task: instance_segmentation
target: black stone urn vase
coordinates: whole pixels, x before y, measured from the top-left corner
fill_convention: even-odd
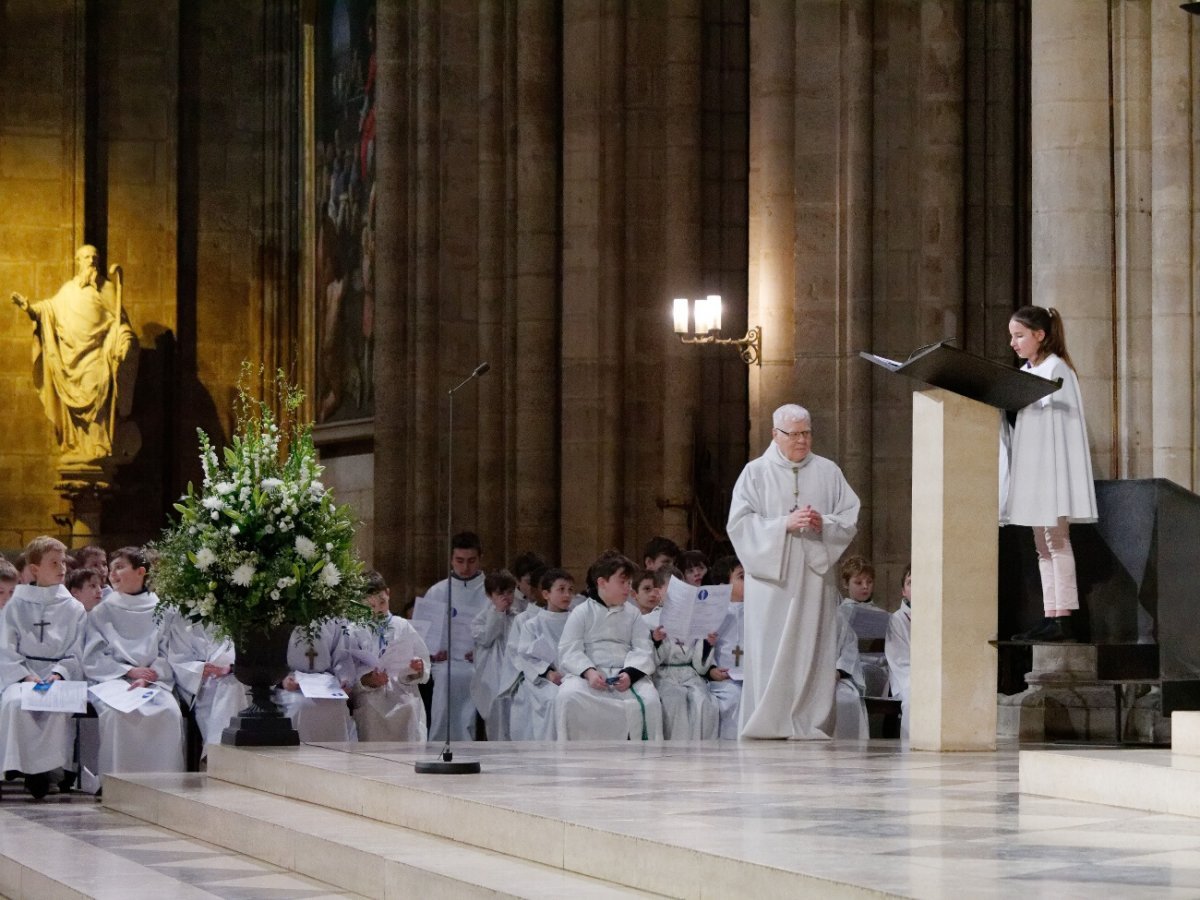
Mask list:
[[[300,744],[299,735],[274,699],[274,688],[290,672],[286,653],[294,629],[290,624],[270,628],[248,629],[234,636],[236,655],[233,670],[236,679],[248,687],[251,704],[241,711],[222,732],[221,744],[237,746],[294,746]]]

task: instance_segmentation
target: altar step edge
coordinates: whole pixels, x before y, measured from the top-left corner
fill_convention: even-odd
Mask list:
[[[249,788],[207,775],[159,773],[110,776],[105,781],[104,802],[106,807],[367,897],[433,900],[465,898],[559,898],[568,896],[582,900],[655,896],[604,881],[482,849],[334,809]]]

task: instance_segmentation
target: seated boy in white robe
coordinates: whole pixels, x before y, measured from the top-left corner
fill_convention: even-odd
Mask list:
[[[891,616],[886,636],[885,647],[889,670],[889,680],[891,695],[901,701],[901,739],[909,738],[911,670],[910,654],[911,640],[911,565],[905,569],[902,581],[902,604]]]
[[[719,726],[719,706],[708,690],[706,676],[712,665],[709,659],[717,634],[711,635],[711,643],[701,640],[681,641],[672,637],[660,626],[661,606],[665,590],[675,572],[674,567],[665,566],[655,571],[643,570],[634,577],[634,601],[650,632],[655,651],[656,668],[652,678],[659,695],[663,713],[664,735],[665,740],[691,740],[716,739]]]
[[[328,620],[321,625],[311,640],[305,637],[303,629],[296,627],[289,642],[287,658],[292,671],[285,677],[276,693],[276,698],[297,731],[302,742],[348,742],[356,740],[356,729],[348,703],[348,692],[354,676],[353,665],[349,658],[345,638],[346,624],[340,620]],[[298,676],[303,674],[330,674],[347,694],[347,699],[305,697]]]
[[[859,658],[858,639],[851,625],[850,611],[844,606],[838,608],[836,620],[839,655],[837,662],[838,678],[836,685],[835,702],[836,724],[834,738],[859,739],[869,739],[869,724],[863,699],[865,688],[862,666]]]
[[[472,623],[472,635],[474,639],[474,669],[471,690],[472,701],[484,720],[487,741],[510,741],[510,719],[512,699],[516,689],[518,674],[513,664],[509,644],[514,634],[515,613],[513,607],[516,580],[506,569],[487,574],[483,587],[490,603],[477,613]]]
[[[234,677],[235,648],[231,639],[216,640],[212,628],[201,621],[193,622],[182,616],[176,616],[168,636],[168,660],[174,672],[177,692],[183,704],[192,709],[202,740],[201,760],[207,756],[207,745],[221,742],[222,733],[249,703],[248,689]]]
[[[510,740],[556,740],[554,702],[563,679],[558,661],[558,650],[574,594],[574,581],[568,572],[559,568],[548,568],[541,573],[539,583],[544,609],[531,603],[530,608],[537,610],[535,615],[520,620],[517,627],[514,663],[520,677],[511,712]]]
[[[74,727],[71,713],[34,712],[22,710],[22,682],[78,681],[83,679],[82,663],[86,617],[85,611],[64,586],[66,547],[54,538],[41,535],[29,544],[23,557],[34,584],[17,584],[11,599],[0,612],[0,730],[0,768],[6,781],[23,774],[27,790],[38,800],[47,794],[51,780],[69,782],[61,770],[74,768]]]
[[[626,602],[635,568],[633,562],[618,554],[605,554],[593,565],[590,574],[597,592],[569,613],[559,646],[559,662],[565,677],[555,700],[557,740],[604,739],[661,740],[663,736],[662,712],[658,694],[649,676],[655,671],[654,652],[648,629],[636,607]]]
[[[890,613],[874,602],[875,570],[870,561],[861,556],[853,556],[846,559],[839,568],[844,595],[841,606],[848,613],[848,620],[859,641],[859,657],[866,689],[865,697],[886,697],[888,679],[886,659],[882,649],[882,642],[885,636]]]
[[[101,581],[102,577],[100,570],[88,567],[74,569],[68,572],[65,581],[65,585],[70,592],[83,606],[85,610],[90,613],[104,597]],[[107,572],[107,565],[103,571]]]
[[[547,563],[540,555],[528,550],[516,557],[510,570],[517,583],[512,608],[515,615],[519,616],[527,611],[531,605],[539,609],[543,608],[539,586],[538,575],[547,569]]]
[[[379,572],[367,572],[367,602],[376,616],[372,624],[353,626],[348,637],[350,654],[355,657],[357,678],[351,692],[351,703],[360,741],[427,741],[427,731],[424,707],[418,685],[429,680],[429,654],[425,643],[409,621],[390,612],[390,589]],[[364,656],[374,656],[378,661],[377,665],[364,665]]]
[[[719,709],[719,739],[736,740],[738,736],[742,681],[729,676],[731,672],[740,673],[744,652],[744,568],[734,554],[717,559],[711,571],[713,584],[731,584],[731,602],[729,611],[718,630],[716,644],[711,659],[713,666],[708,672],[710,694],[716,699]]]
[[[92,702],[98,717],[99,745],[96,761],[80,760],[102,780],[106,774],[125,772],[182,772],[185,768],[185,734],[183,718],[173,692],[173,672],[167,660],[167,635],[173,615],[156,622],[157,595],[145,588],[148,561],[143,550],[134,546],[116,550],[109,563],[109,575],[114,591],[89,613],[84,658],[84,672],[93,685],[118,683],[124,692],[150,692],[150,699],[130,711],[122,711],[93,695]]]

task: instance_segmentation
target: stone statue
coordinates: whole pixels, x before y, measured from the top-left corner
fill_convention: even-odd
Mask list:
[[[133,456],[141,439],[131,421],[132,435],[118,439],[117,424],[131,412],[138,357],[136,338],[123,308],[121,268],[111,265],[107,278],[99,271],[97,248],[84,244],[75,254],[76,274],[50,299],[32,303],[16,292],[11,300],[34,321],[33,378],[46,414],[54,426],[61,453],[60,467],[107,467]]]

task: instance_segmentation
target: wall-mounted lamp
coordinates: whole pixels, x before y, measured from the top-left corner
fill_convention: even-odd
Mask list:
[[[743,361],[748,365],[761,365],[762,339],[761,327],[751,327],[742,338],[721,338],[722,304],[720,295],[709,295],[691,302],[686,298],[675,298],[673,308],[674,331],[683,344],[736,345]],[[688,328],[690,323],[694,325],[694,330]]]

